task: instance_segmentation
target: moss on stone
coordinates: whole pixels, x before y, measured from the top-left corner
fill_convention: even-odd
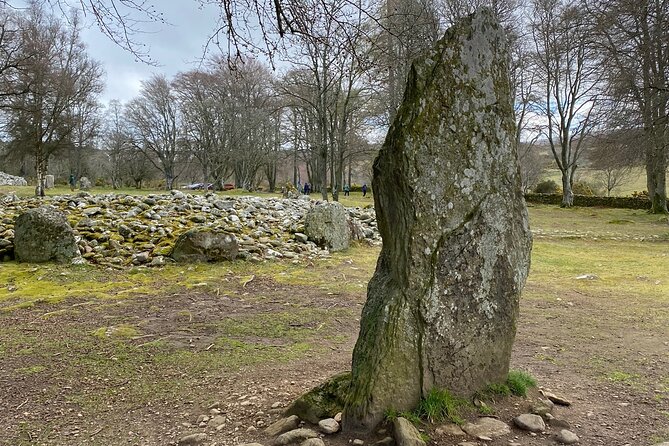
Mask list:
[[[346,399],[348,396],[351,380],[351,376],[350,371],[333,376],[324,383],[316,387],[303,395],[291,404],[285,412],[285,416],[296,415],[301,419],[316,424],[322,419],[333,417],[343,410]]]

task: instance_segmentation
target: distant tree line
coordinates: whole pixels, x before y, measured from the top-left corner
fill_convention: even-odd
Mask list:
[[[233,0],[222,2],[220,26],[213,37],[228,35],[231,51],[209,59],[207,67],[180,74],[171,80],[159,75],[144,81],[140,95],[126,104],[110,103],[104,112],[96,100],[102,87],[100,65],[89,57],[79,35],[80,20],[75,12],[65,23],[46,12],[46,6],[64,6],[60,0],[33,0],[27,12],[19,13],[2,2],[0,70],[2,108],[7,156],[32,158],[41,187],[50,159],[70,159],[70,172],[80,173],[84,148],[96,147],[107,155],[109,180],[116,186],[130,179],[137,184],[158,171],[168,188],[186,172],[200,171],[202,181],[220,186],[230,177],[240,187],[253,187],[262,179],[275,188],[277,166],[293,165],[293,183],[308,181],[327,198],[327,190],[333,191],[335,200],[342,185],[350,183],[352,166],[368,164],[380,135],[389,124],[402,98],[406,76],[413,59],[427,52],[449,24],[480,6],[490,6],[508,31],[511,50],[510,74],[515,98],[519,156],[525,189],[538,181],[542,165],[535,148],[546,147],[561,175],[562,206],[572,206],[576,171],[589,165],[601,171],[608,193],[618,185],[631,165],[645,165],[652,212],[666,212],[669,91],[669,0],[528,0],[389,0],[376,4],[345,0],[257,2],[242,4]],[[159,10],[122,0],[86,0],[79,7],[94,16],[109,38],[143,58],[132,33],[142,22],[124,20],[124,7],[149,20],[162,21]],[[282,69],[276,72],[244,53],[256,50],[268,56],[271,65],[280,60]],[[253,13],[263,33],[260,46],[251,38],[249,17],[244,11]],[[298,166],[305,166],[308,178],[301,178]]]

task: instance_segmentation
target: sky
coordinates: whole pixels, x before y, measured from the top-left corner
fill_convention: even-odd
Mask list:
[[[158,10],[163,12],[167,24],[147,24],[144,32],[135,36],[135,40],[147,46],[151,58],[158,66],[152,66],[137,60],[132,54],[115,45],[112,41],[101,33],[94,23],[82,31],[82,39],[87,45],[90,56],[102,63],[106,74],[106,88],[100,100],[105,104],[110,100],[115,99],[125,102],[137,96],[141,87],[141,81],[147,79],[153,74],[163,74],[170,78],[179,72],[197,68],[202,58],[205,44],[214,30],[219,12],[215,6],[207,6],[203,9],[198,8],[198,3],[193,0],[163,0],[156,3]],[[92,22],[89,16],[85,22]],[[213,52],[220,51],[214,47]]]

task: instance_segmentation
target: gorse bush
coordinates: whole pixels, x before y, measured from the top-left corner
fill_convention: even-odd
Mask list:
[[[596,186],[586,181],[575,181],[572,186],[572,192],[576,195],[592,196],[599,195],[599,188]]]
[[[560,189],[558,185],[555,181],[551,180],[545,180],[540,182],[535,186],[534,191],[535,193],[544,194],[557,194]]]

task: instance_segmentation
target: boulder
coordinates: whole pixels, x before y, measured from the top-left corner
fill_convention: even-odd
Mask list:
[[[53,261],[66,263],[79,256],[79,252],[73,230],[63,213],[49,205],[29,210],[16,218],[14,229],[14,253],[16,260],[24,262],[44,262]]]
[[[89,190],[92,188],[92,184],[90,180],[86,177],[81,177],[79,181],[79,188],[82,190]]]
[[[208,228],[202,229],[192,229],[180,235],[177,239],[170,255],[176,262],[205,262],[230,261],[236,259],[238,252],[238,246],[236,237],[232,234],[222,231],[213,230]]]
[[[321,247],[325,247],[332,251],[341,251],[349,248],[350,238],[350,231],[347,219],[347,214],[345,209],[340,203],[321,203],[313,207],[305,216],[305,233],[309,239]]]
[[[531,241],[527,210],[522,192],[515,140],[515,123],[508,67],[508,40],[491,9],[483,8],[456,23],[426,56],[413,62],[409,72],[404,98],[373,166],[374,203],[383,244],[375,272],[368,285],[367,300],[362,313],[360,332],[353,356],[351,394],[345,411],[344,428],[369,432],[382,420],[387,409],[412,410],[431,388],[446,389],[458,396],[469,397],[489,384],[506,381],[519,311],[519,296],[529,272]]]
[[[47,189],[51,189],[55,187],[55,179],[54,175],[46,175],[45,178],[45,188]]]

